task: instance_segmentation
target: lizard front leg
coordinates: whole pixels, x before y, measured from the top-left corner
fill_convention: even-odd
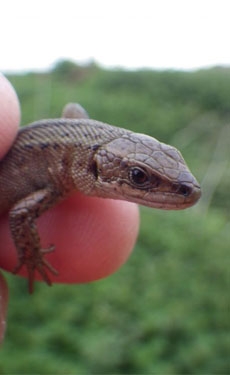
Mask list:
[[[58,199],[57,195],[47,189],[43,189],[32,193],[25,198],[16,203],[11,209],[9,213],[9,219],[11,234],[17,250],[18,256],[18,264],[13,272],[17,274],[24,264],[28,271],[29,293],[33,293],[34,273],[36,269],[41,275],[44,281],[51,286],[51,282],[46,270],[47,269],[56,276],[58,273],[44,257],[45,254],[54,250],[54,245],[46,249],[42,249],[36,223],[36,219],[45,211],[56,203]]]

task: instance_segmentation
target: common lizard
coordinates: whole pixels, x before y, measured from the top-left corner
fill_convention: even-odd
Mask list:
[[[0,214],[8,211],[11,235],[17,250],[18,260],[14,273],[18,272],[24,264],[27,268],[29,283],[29,291],[33,292],[34,273],[36,269],[47,284],[51,284],[47,269],[52,273],[58,273],[44,257],[46,253],[54,250],[54,245],[45,250],[41,246],[40,239],[36,225],[36,219],[44,212],[66,197],[76,189],[87,195],[113,199],[125,200],[151,207],[163,209],[183,209],[195,204],[200,197],[201,191],[198,183],[189,170],[179,151],[175,148],[146,135],[136,133],[88,118],[87,112],[77,104],[70,104],[65,107],[62,118],[37,121],[20,129],[12,147],[0,163]]]

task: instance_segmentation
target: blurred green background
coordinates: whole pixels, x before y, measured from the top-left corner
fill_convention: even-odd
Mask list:
[[[115,274],[106,279],[86,285],[56,285],[51,288],[37,282],[35,295],[27,295],[26,280],[7,274],[11,293],[6,340],[0,351],[0,374],[197,374],[230,374],[230,368],[230,201],[229,185],[230,177],[230,68],[218,68],[189,72],[144,70],[140,71],[104,70],[93,63],[86,66],[78,66],[69,61],[59,61],[50,72],[7,76],[17,90],[22,107],[22,125],[41,118],[58,117],[67,101],[78,101],[86,108],[92,118],[148,134],[179,149],[196,177],[202,183],[203,195],[201,201],[193,208],[185,211],[171,212],[141,208],[141,228],[136,248],[128,262]]]

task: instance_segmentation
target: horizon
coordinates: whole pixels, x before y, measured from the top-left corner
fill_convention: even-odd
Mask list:
[[[55,70],[58,65],[64,63],[69,63],[74,65],[80,68],[87,68],[94,65],[98,69],[109,71],[116,71],[135,72],[144,71],[165,72],[180,72],[191,73],[199,71],[210,70],[226,70],[230,69],[230,64],[214,65],[210,65],[202,66],[195,68],[170,68],[144,67],[140,67],[132,68],[120,66],[106,66],[94,60],[84,61],[86,62],[80,61],[76,61],[69,59],[58,59],[48,66],[43,68],[39,68],[20,70],[3,70],[2,73],[4,75],[20,75],[33,73],[36,74],[41,74],[50,73]]]

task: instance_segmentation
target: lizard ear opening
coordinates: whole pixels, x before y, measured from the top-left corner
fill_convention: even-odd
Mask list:
[[[97,178],[98,180],[98,169],[96,161],[93,161],[90,167],[90,170],[93,174],[96,180]]]

